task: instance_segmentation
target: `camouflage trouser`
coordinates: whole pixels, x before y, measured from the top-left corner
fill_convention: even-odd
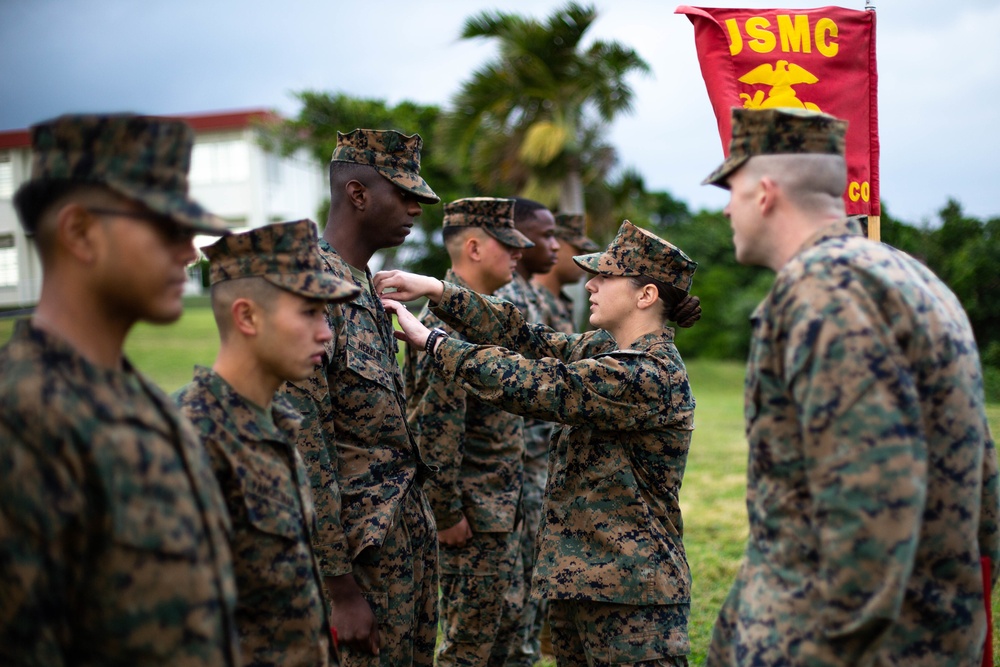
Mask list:
[[[524,598],[524,588],[519,556],[521,524],[511,533],[474,533],[472,539],[463,547],[440,546],[441,587],[440,611],[443,635],[437,656],[437,666],[503,666],[512,648],[518,641],[517,624]]]
[[[433,516],[423,491],[414,486],[406,496],[382,547],[365,549],[354,562],[354,574],[377,619],[380,642],[380,653],[377,657],[363,650],[340,647],[341,664],[346,667],[365,666],[395,667],[401,665],[432,666],[438,619],[437,608],[438,579],[437,572],[437,536]]]
[[[603,667],[637,665],[653,667],[687,667],[687,656],[690,650],[687,630],[689,605],[634,606],[600,602],[568,600],[549,600],[549,622],[551,627],[553,647],[559,667]]]
[[[542,513],[542,501],[547,479],[547,452],[543,451],[539,454],[525,457],[524,481],[522,495],[523,528],[521,540],[520,553],[523,568],[526,596],[518,625],[520,638],[513,650],[506,664],[510,667],[532,667],[541,657],[539,636],[542,624],[546,616],[546,600],[531,600],[529,593],[534,560],[537,533]],[[544,422],[536,422],[540,433],[543,426],[551,432],[551,424]],[[537,433],[535,437],[543,437]]]

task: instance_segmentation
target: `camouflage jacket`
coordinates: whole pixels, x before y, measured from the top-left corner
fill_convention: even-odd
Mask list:
[[[578,330],[575,325],[573,313],[574,305],[572,299],[562,290],[557,294],[553,294],[547,287],[540,285],[535,285],[540,305],[542,319],[540,321],[556,331],[563,333],[574,333]]]
[[[523,418],[471,397],[459,384],[445,379],[422,351],[407,345],[404,372],[408,398],[408,419],[424,460],[439,470],[424,486],[439,529],[448,528],[458,523],[464,514],[475,532],[508,532],[514,530],[523,477]],[[420,319],[427,328],[440,327],[452,333],[451,329],[425,308]],[[457,274],[449,270],[444,280],[465,286]]]
[[[551,326],[551,322],[546,317],[546,311],[543,307],[540,293],[543,289],[526,280],[515,271],[512,281],[495,291],[495,297],[512,303],[520,312],[526,321],[530,323]],[[526,471],[533,478],[544,479],[549,447],[555,425],[545,420],[526,418],[524,428],[524,460]]]
[[[251,405],[215,372],[198,366],[193,381],[174,395],[182,413],[199,429],[228,506],[233,526],[231,541],[238,596],[236,619],[244,661],[252,665],[321,666],[330,664],[330,633],[320,573],[310,543],[316,532],[316,515],[302,459],[291,439],[301,432],[302,419],[286,400],[276,396],[270,411],[272,423],[261,419],[261,410]]]
[[[748,482],[749,540],[745,559],[717,625],[709,664],[914,665],[978,665],[986,629],[979,555],[992,557],[995,582],[1000,558],[997,459],[986,421],[980,364],[970,325],[957,299],[930,271],[907,255],[859,236],[856,224],[841,222],[820,231],[779,273],[771,291],[752,316],[753,336],[746,382],[745,410],[749,445]]]
[[[526,321],[532,323],[540,323],[548,325],[544,318],[544,311],[542,306],[540,294],[541,289],[515,271],[511,281],[497,290],[494,294],[496,298],[505,300],[515,305],[522,314]]]
[[[231,527],[223,499],[197,434],[168,398],[126,362],[123,372],[91,365],[66,343],[21,321],[0,356],[0,665],[239,665],[239,650],[234,621],[236,593],[227,534]]]
[[[365,547],[381,546],[403,498],[414,484],[421,484],[428,469],[423,464],[407,425],[401,372],[395,354],[397,348],[391,319],[366,285],[359,285],[363,290],[357,298],[347,303],[332,303],[327,306],[327,317],[335,338],[329,343],[323,365],[308,380],[284,386],[295,404],[303,411],[316,411],[321,427],[308,442],[300,443],[310,472],[320,531],[314,546],[324,577],[336,576],[352,572],[352,562]],[[349,267],[324,238],[320,240],[320,254],[328,270],[342,279],[356,282]],[[322,444],[315,440],[321,432]]]
[[[528,324],[513,305],[446,284],[442,300],[432,310],[471,340],[491,345],[478,346],[452,338],[443,340],[434,356],[444,375],[455,378],[468,393],[513,412],[565,424],[549,455],[549,469],[531,589],[533,598],[581,599],[636,605],[689,603],[690,576],[682,542],[682,521],[678,498],[692,432],[694,403],[683,363],[674,345],[672,329],[663,329],[640,338],[630,350],[617,350],[610,335],[602,330],[579,334],[561,334],[541,325]]]

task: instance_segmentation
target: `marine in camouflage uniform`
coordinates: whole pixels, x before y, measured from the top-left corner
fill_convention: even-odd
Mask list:
[[[316,533],[316,516],[307,475],[295,442],[310,432],[301,415],[284,398],[273,395],[285,380],[307,377],[312,370],[310,353],[332,338],[323,309],[324,302],[354,298],[360,291],[356,286],[325,273],[319,260],[315,224],[309,220],[271,225],[224,238],[203,250],[210,261],[213,309],[220,322],[221,349],[213,369],[196,367],[194,380],[174,395],[183,414],[199,429],[227,503],[233,526],[231,538],[238,597],[236,621],[245,664],[261,666],[322,667],[335,663],[321,577],[311,546]],[[254,316],[252,335],[237,326],[237,317]]]
[[[753,336],[747,371],[745,405],[749,450],[747,503],[751,530],[745,558],[715,626],[707,665],[980,665],[986,629],[980,557],[992,558],[991,580],[996,583],[1000,553],[997,459],[985,416],[980,362],[970,324],[955,295],[925,267],[906,254],[863,238],[856,223],[844,219],[840,192],[847,185],[843,157],[846,123],[824,114],[734,109],[731,157],[705,181],[733,190],[730,213],[740,262],[765,264],[778,273],[770,293],[752,314]],[[786,192],[810,192],[812,197],[792,199]],[[766,190],[769,210],[756,205]]]
[[[557,213],[555,217],[555,235],[559,242],[558,258],[556,264],[548,273],[534,276],[533,280],[539,300],[542,322],[557,331],[565,333],[575,333],[578,329],[574,315],[574,302],[564,288],[568,285],[578,284],[583,272],[573,261],[572,256],[599,251],[600,247],[592,240],[586,236],[585,229],[586,223],[584,214],[575,214]]]
[[[515,305],[528,322],[551,325],[546,318],[539,289],[530,281],[534,274],[548,271],[555,263],[558,250],[558,242],[555,236],[555,220],[551,212],[539,203],[523,198],[515,198],[515,226],[534,243],[534,247],[522,255],[512,281],[498,290],[496,296]],[[524,517],[521,551],[524,582],[530,584],[536,547],[535,540],[541,516],[542,496],[546,481],[548,449],[555,425],[545,420],[527,418],[524,427],[524,480],[522,505]],[[512,667],[530,667],[542,657],[539,638],[546,613],[545,603],[526,596],[519,624],[521,639],[507,663]]]
[[[659,311],[644,310],[639,338],[618,343],[604,328],[583,334],[563,334],[527,321],[513,305],[445,283],[439,295],[425,290],[438,304],[431,310],[471,340],[490,344],[478,346],[448,336],[442,340],[401,316],[401,324],[410,341],[427,338],[440,373],[455,380],[469,394],[510,411],[564,424],[552,446],[531,596],[549,600],[549,618],[558,665],[640,664],[685,665],[688,651],[687,621],[690,599],[690,577],[682,540],[683,527],[678,499],[693,427],[694,402],[684,365],[673,342],[673,329],[663,327]],[[674,247],[626,222],[607,252],[577,257],[582,268],[599,274],[593,281],[618,281],[619,295],[641,293],[646,299],[650,293],[618,275],[654,278],[679,295],[669,307],[655,298],[643,302],[669,311],[672,318],[687,299],[696,264]],[[400,287],[403,299],[412,294],[398,273],[379,276],[379,287]],[[624,318],[606,322],[617,330]],[[403,306],[390,304],[397,313]]]
[[[42,296],[32,321],[20,321],[0,354],[0,665],[161,665],[180,666],[239,665],[239,653],[234,626],[235,588],[227,537],[229,517],[196,432],[165,396],[121,355],[121,343],[136,320],[172,321],[179,317],[185,264],[195,259],[194,233],[223,234],[225,225],[187,197],[187,174],[194,133],[184,122],[127,115],[63,116],[34,126],[32,177],[14,197],[25,233],[35,237],[45,272]],[[88,238],[86,262],[78,259],[79,239]],[[113,319],[105,315],[108,302],[116,305]]]
[[[574,333],[577,329],[574,324],[573,312],[574,304],[572,299],[564,290],[554,293],[542,286],[536,286],[542,314],[542,321],[549,323],[548,325],[556,331],[563,333]]]
[[[358,130],[339,136],[331,161],[331,210],[319,249],[325,272],[359,285],[361,294],[351,301],[328,305],[327,318],[334,335],[321,364],[309,379],[285,386],[302,413],[318,412],[323,440],[303,444],[319,520],[319,532],[314,545],[332,604],[331,619],[341,638],[341,659],[344,665],[432,665],[437,626],[437,539],[433,517],[421,486],[429,474],[407,425],[402,377],[395,355],[397,349],[390,317],[372,293],[367,263],[375,250],[402,242],[422,204],[440,201],[419,174],[421,138],[392,131]],[[373,615],[377,628],[368,634],[367,615]],[[377,633],[379,656],[370,650]],[[345,632],[345,624],[366,626]],[[363,595],[362,607],[357,604],[357,592]]]
[[[523,568],[520,557],[521,531],[520,501],[523,477],[523,419],[468,395],[461,386],[442,377],[425,353],[407,345],[404,369],[408,399],[408,420],[424,459],[439,471],[424,485],[439,529],[442,637],[436,659],[436,665],[484,665],[503,666],[513,646],[519,645],[518,621],[524,600]],[[467,198],[446,204],[442,233],[453,265],[444,280],[488,294],[510,280],[521,250],[533,244],[513,227],[513,199]],[[425,308],[419,317],[426,327],[451,329]]]

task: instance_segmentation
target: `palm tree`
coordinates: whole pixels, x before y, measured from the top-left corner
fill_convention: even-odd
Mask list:
[[[477,70],[454,97],[451,110],[443,116],[443,141],[465,159],[475,182],[487,192],[511,190],[548,202],[558,201],[560,211],[584,212],[584,180],[604,177],[615,161],[613,149],[601,140],[603,129],[617,114],[631,110],[634,94],[625,77],[633,71],[649,73],[649,65],[632,49],[616,41],[596,40],[585,48],[581,40],[598,16],[594,7],[570,3],[543,22],[501,11],[486,11],[465,20],[462,39],[491,38],[499,42],[500,56]]]

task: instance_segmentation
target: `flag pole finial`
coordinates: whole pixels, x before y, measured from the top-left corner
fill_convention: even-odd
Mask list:
[[[866,0],[865,5],[865,10],[868,11],[875,11],[876,8],[874,4],[873,0]]]

